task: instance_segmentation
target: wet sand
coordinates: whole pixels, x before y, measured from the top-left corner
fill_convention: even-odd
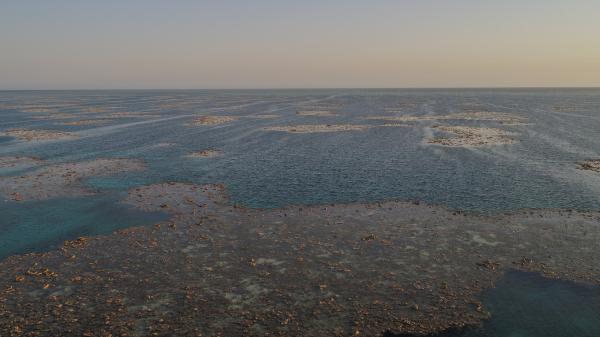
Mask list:
[[[599,283],[600,265],[595,257],[600,237],[599,213],[552,210],[527,211],[487,216],[457,212],[440,207],[415,203],[395,202],[360,204],[294,206],[271,210],[247,209],[228,205],[224,186],[166,183],[132,189],[124,203],[146,211],[160,210],[171,215],[171,220],[154,226],[124,230],[109,236],[79,239],[67,242],[58,251],[9,257],[0,264],[0,335],[17,335],[140,336],[145,335],[168,336],[379,336],[386,332],[427,334],[478,323],[490,316],[477,298],[481,291],[494,285],[504,271],[512,268],[539,272],[548,277],[565,278],[580,282]]]

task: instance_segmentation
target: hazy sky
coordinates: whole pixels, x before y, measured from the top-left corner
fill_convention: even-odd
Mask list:
[[[0,0],[0,89],[197,88],[412,87],[519,86],[600,86],[600,0],[495,0],[333,1],[240,0],[190,1],[130,1]]]

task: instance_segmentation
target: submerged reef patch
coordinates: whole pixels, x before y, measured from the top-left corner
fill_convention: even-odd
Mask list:
[[[48,114],[31,116],[30,118],[38,120],[59,120],[66,119],[75,118],[78,116],[73,114],[67,113],[50,113]]]
[[[319,124],[315,125],[304,125],[282,126],[265,127],[263,130],[268,131],[272,131],[294,133],[317,133],[332,132],[355,131],[360,131],[368,129],[373,126],[366,125],[352,124]]]
[[[150,113],[142,112],[128,112],[124,111],[126,112],[114,112],[110,113],[106,116],[111,119],[118,118],[150,118],[163,117],[159,114]]]
[[[514,114],[497,112],[464,112],[462,113],[456,113],[444,115],[428,115],[416,116],[412,115],[392,116],[378,116],[366,117],[366,119],[383,120],[389,121],[406,122],[433,121],[451,120],[464,121],[493,121],[505,124],[518,125],[527,121],[526,118]]]
[[[203,116],[197,118],[189,124],[192,125],[217,125],[232,122],[238,119],[238,117],[236,116]]]
[[[20,156],[0,156],[0,169],[22,169],[36,166],[44,162],[42,160],[36,157]]]
[[[106,124],[114,121],[111,119],[87,119],[85,120],[81,120],[73,121],[63,122],[59,123],[62,125],[69,126],[76,126],[97,125]]]
[[[186,155],[186,157],[195,158],[201,158],[216,157],[221,155],[222,151],[214,149],[206,149],[204,150],[192,152]]]
[[[243,117],[249,118],[260,119],[272,119],[281,117],[280,115],[272,114],[252,114],[254,115],[249,115]]]
[[[300,111],[296,112],[296,115],[301,116],[306,116],[325,117],[337,116],[339,115],[330,111],[322,110],[315,110],[313,111]]]

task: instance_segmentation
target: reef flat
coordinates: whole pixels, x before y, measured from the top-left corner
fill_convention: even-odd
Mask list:
[[[595,257],[600,237],[600,215],[592,212],[536,210],[486,216],[452,211],[439,206],[401,202],[338,204],[288,207],[270,210],[248,209],[229,205],[222,185],[197,185],[172,182],[131,189],[123,203],[147,211],[159,210],[170,214],[170,220],[153,226],[128,229],[111,235],[68,241],[57,251],[9,257],[0,263],[0,335],[24,336],[37,334],[99,336],[265,336],[346,336],[353,335],[376,336],[391,333],[427,334],[478,324],[490,315],[477,297],[480,292],[493,286],[507,269],[516,269],[539,272],[546,276],[591,283],[599,283],[600,265]]]

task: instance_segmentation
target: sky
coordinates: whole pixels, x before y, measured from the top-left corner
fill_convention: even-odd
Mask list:
[[[63,0],[0,0],[0,90],[15,89],[153,89],[310,88],[504,87],[600,87],[600,0],[413,0],[326,0],[314,1],[260,0],[170,1],[136,0],[71,1]]]

